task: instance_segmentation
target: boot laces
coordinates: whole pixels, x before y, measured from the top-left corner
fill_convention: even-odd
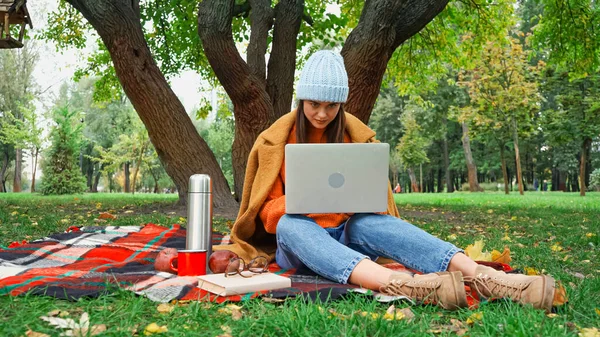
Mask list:
[[[439,297],[437,290],[440,286],[439,282],[414,282],[408,281],[392,280],[386,286],[381,287],[380,291],[389,295],[400,296],[405,296],[411,299],[419,301],[427,301],[431,300],[435,303],[439,302]]]
[[[472,287],[474,287],[478,294],[483,295],[487,293],[489,297],[502,298],[509,298],[517,301],[522,298],[523,292],[527,285],[526,283],[518,282],[512,282],[480,274],[480,275],[468,277],[464,277],[464,281],[471,284]]]

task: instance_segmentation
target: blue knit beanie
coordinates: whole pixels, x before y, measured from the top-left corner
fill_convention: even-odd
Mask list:
[[[343,60],[340,54],[327,50],[321,50],[310,56],[303,68],[296,91],[296,95],[299,100],[310,100],[322,102],[328,102],[345,103],[348,96],[348,79]]]

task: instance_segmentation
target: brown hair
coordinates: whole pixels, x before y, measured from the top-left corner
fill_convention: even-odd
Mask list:
[[[328,143],[343,143],[346,125],[346,119],[343,104],[340,104],[339,110],[336,116],[327,126],[325,132]],[[296,143],[307,143],[307,123],[309,123],[304,113],[303,107],[304,105],[304,101],[300,100],[298,105],[296,117]]]

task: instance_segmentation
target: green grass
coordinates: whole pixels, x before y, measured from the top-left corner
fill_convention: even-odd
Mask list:
[[[485,250],[510,248],[512,252],[512,266],[518,268],[530,267],[550,274],[566,285],[570,303],[559,309],[556,317],[549,317],[544,312],[506,302],[486,303],[476,310],[447,311],[431,306],[413,306],[414,320],[388,321],[382,318],[388,305],[375,302],[370,297],[356,294],[341,300],[325,303],[309,303],[296,299],[274,304],[259,299],[241,303],[242,318],[236,321],[224,305],[193,302],[176,305],[171,313],[162,314],[157,311],[157,303],[117,288],[111,295],[72,302],[37,296],[0,297],[0,336],[21,336],[29,329],[55,336],[60,332],[38,318],[57,308],[68,312],[70,317],[79,317],[83,311],[89,312],[91,324],[107,324],[106,336],[129,336],[134,326],[142,336],[144,327],[153,322],[168,327],[167,336],[257,336],[261,335],[292,336],[371,336],[454,335],[453,322],[461,321],[468,336],[576,336],[581,328],[600,328],[600,315],[594,310],[600,307],[600,264],[598,260],[600,241],[600,193],[590,193],[584,199],[575,194],[537,192],[521,196],[490,193],[480,194],[457,193],[453,194],[403,194],[395,196],[403,218],[463,248],[479,239],[485,240]],[[137,225],[150,222],[166,226],[180,222],[181,209],[173,206],[176,195],[142,195],[102,194],[55,197],[21,194],[1,194],[0,199],[0,244],[6,245],[15,240],[30,240],[67,229],[70,225]],[[117,219],[101,223],[95,221],[99,212],[117,214]],[[474,313],[483,312],[482,320],[470,326],[463,322]],[[218,229],[226,229],[226,219],[216,219]],[[362,316],[360,312],[380,314],[375,318]],[[406,303],[395,303],[398,308],[407,307]]]

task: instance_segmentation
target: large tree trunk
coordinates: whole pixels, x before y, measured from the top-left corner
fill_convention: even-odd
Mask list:
[[[38,147],[35,147],[32,154],[32,180],[31,185],[30,192],[33,193],[35,192],[36,182],[37,162],[38,161],[39,149]]]
[[[98,191],[98,186],[102,171],[104,165],[103,164],[99,166],[96,172],[92,186],[91,192],[93,193],[97,193]]]
[[[585,196],[587,187],[585,177],[586,179],[586,172],[587,156],[592,140],[591,138],[585,138],[582,144],[581,151],[580,171],[579,175],[580,181],[580,196]]]
[[[130,163],[128,162],[127,161],[124,165],[124,193],[128,193],[131,191],[130,186]]]
[[[148,145],[148,142],[144,142],[142,146],[138,157],[135,166],[133,177],[133,184],[132,193],[135,194],[137,177],[140,168],[142,163],[142,159]]]
[[[13,181],[13,192],[21,192],[22,188],[21,188],[22,166],[22,149],[20,148],[15,148],[15,167]]]
[[[509,179],[507,170],[506,159],[504,153],[504,144],[503,142],[500,146],[501,165],[503,174],[505,194],[509,194]]]
[[[443,140],[443,149],[444,161],[445,173],[446,171],[445,177],[447,189],[447,193],[453,193],[454,191],[453,185],[452,182],[452,173],[450,169],[449,152],[448,147],[447,132]],[[447,119],[445,115],[444,117],[444,121],[446,129],[447,131]]]
[[[139,0],[117,0],[109,1],[87,0],[66,0],[72,5],[89,21],[101,37],[111,56],[115,70],[124,90],[147,129],[150,138],[166,171],[177,186],[180,203],[186,203],[189,178],[192,174],[203,173],[211,176],[213,187],[213,203],[216,208],[236,208],[237,204],[231,195],[227,182],[213,154],[204,140],[200,137],[187,113],[156,64],[147,45],[141,26],[139,4]]]
[[[234,43],[231,26],[234,10],[234,1],[224,0],[205,0],[200,3],[198,15],[198,31],[203,43],[204,52],[213,70],[226,91],[234,106],[235,126],[234,140],[232,148],[232,160],[235,194],[237,199],[241,198],[247,159],[257,135],[269,126],[273,110],[271,100],[265,89],[265,79],[257,76],[258,70],[251,71],[250,67],[241,57]],[[260,61],[260,57],[254,56],[248,60]],[[253,65],[252,69],[258,69],[258,65]]]
[[[367,124],[377,97],[388,62],[397,47],[419,31],[446,7],[448,0],[408,0],[404,1],[392,0],[371,0],[365,2],[358,25],[352,31],[345,43],[341,53],[344,57],[346,69],[348,73],[350,90],[346,110],[356,116]]]
[[[273,38],[272,51],[269,57],[267,85],[267,92],[271,99],[273,108],[273,114],[270,121],[271,123],[290,110],[293,93],[294,76],[296,65],[296,60],[297,38],[300,28],[304,7],[304,0],[282,0],[275,6],[275,21],[273,33]]]
[[[417,193],[419,192],[419,189],[416,177],[413,169],[409,167],[408,171],[410,179],[411,184],[411,188],[412,192]]]
[[[462,143],[468,170],[468,176],[469,188],[470,192],[480,192],[484,190],[479,186],[478,181],[477,172],[477,168],[472,156],[469,133],[469,128],[464,121],[462,124],[462,132],[463,134],[462,139]],[[503,168],[503,174],[505,171]]]
[[[512,119],[513,141],[515,153],[516,169],[517,181],[520,195],[524,195],[523,181],[521,168],[519,148],[518,141],[518,133],[516,120],[514,116],[513,115]]]
[[[7,192],[5,184],[6,177],[5,176],[8,169],[9,163],[9,156],[8,149],[5,148],[2,152],[3,155],[2,166],[0,170],[0,192],[5,193]]]

